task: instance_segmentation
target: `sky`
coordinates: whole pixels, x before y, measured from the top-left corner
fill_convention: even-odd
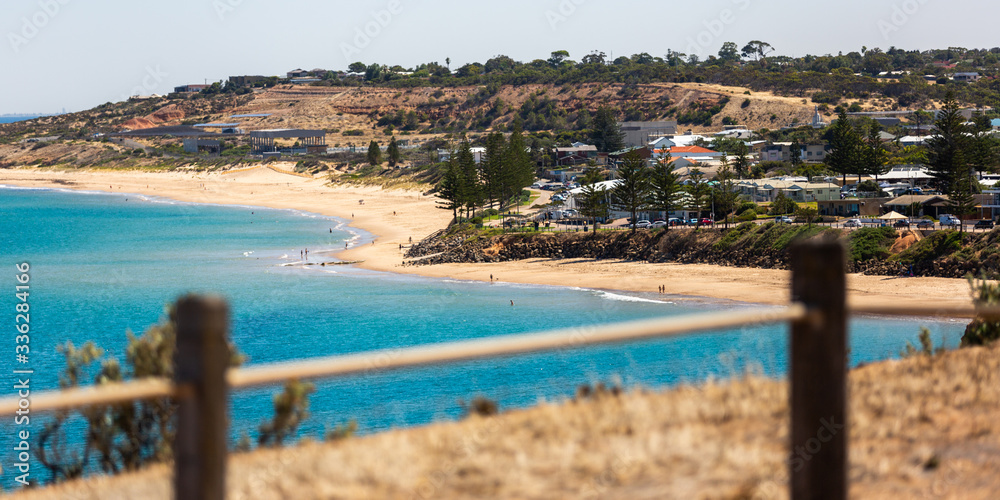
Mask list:
[[[867,47],[921,49],[956,47],[989,48],[1000,45],[994,25],[1000,14],[1000,2],[981,0],[844,0],[832,3],[803,0],[535,0],[474,1],[462,0],[360,0],[350,1],[292,0],[184,0],[145,2],[118,0],[5,0],[0,21],[0,114],[78,111],[133,95],[166,94],[179,85],[223,80],[232,75],[282,75],[295,68],[345,69],[353,61],[412,67],[422,63],[451,61],[452,68],[503,54],[523,62],[547,58],[552,51],[567,50],[575,61],[596,50],[614,57],[644,52],[663,57],[670,50],[706,57],[717,53],[723,42],[734,41],[740,48],[752,39],[771,43],[777,55],[800,56],[845,53]]]

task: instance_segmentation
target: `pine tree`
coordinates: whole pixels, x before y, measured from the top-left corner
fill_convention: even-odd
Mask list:
[[[965,175],[961,175],[954,179],[954,190],[950,195],[947,205],[952,212],[960,219],[976,213],[977,204],[973,192],[974,181],[971,169]],[[959,224],[960,231],[964,231],[964,224]]]
[[[663,212],[668,223],[665,229],[669,231],[669,214],[676,209],[682,195],[682,191],[679,174],[675,173],[669,157],[663,157],[658,161],[656,166],[652,168],[650,178],[650,193],[648,205],[651,209]]]
[[[457,161],[457,155],[453,152],[449,161],[443,177],[437,187],[437,196],[443,200],[438,202],[438,208],[453,211],[453,217],[457,220],[458,215],[457,210],[463,206],[462,183],[462,178]]]
[[[621,150],[625,148],[624,135],[613,110],[607,107],[602,106],[597,111],[593,117],[591,123],[590,141],[601,152],[609,153]]]
[[[478,170],[475,162],[475,158],[471,150],[471,146],[468,140],[463,140],[455,156],[461,179],[462,204],[466,209],[467,218],[471,218],[471,215],[477,207],[481,206],[483,202],[483,192]]]
[[[598,227],[598,219],[606,219],[609,215],[608,196],[608,191],[603,187],[598,187],[598,183],[602,181],[599,170],[595,167],[591,167],[587,169],[581,182],[583,185],[580,195],[576,196],[578,206],[582,215],[591,219],[593,223],[595,234]]]
[[[863,172],[868,175],[872,175],[877,182],[879,175],[885,175],[890,169],[888,163],[889,157],[887,152],[882,143],[880,133],[882,129],[879,123],[874,120],[869,120],[868,128],[866,137],[862,146]]]
[[[843,176],[843,182],[846,186],[846,175],[860,174],[862,168],[860,155],[861,149],[861,140],[847,118],[846,111],[842,111],[837,120],[830,128],[829,136],[830,152],[826,157],[826,164],[835,172]]]
[[[381,164],[381,151],[379,146],[376,141],[372,140],[369,146],[367,154],[367,159],[370,165],[376,166]]]
[[[401,155],[395,135],[392,137],[387,150],[388,161],[389,167],[395,167],[399,162],[401,158]]]
[[[750,166],[749,149],[745,143],[741,140],[739,140],[735,147],[733,163],[733,167],[737,176],[742,179],[747,178],[750,173]]]
[[[969,148],[969,140],[963,118],[959,111],[959,107],[953,92],[949,90],[945,98],[944,105],[935,123],[934,135],[926,141],[927,155],[929,171],[935,178],[935,186],[945,194],[951,195],[960,191],[958,182],[969,174],[969,168],[966,155]]]
[[[733,180],[734,174],[729,165],[727,157],[724,155],[722,159],[722,164],[717,172],[716,177],[717,183],[713,194],[714,200],[715,211],[724,215],[725,227],[728,228],[729,218],[729,214],[735,210],[739,199],[739,195],[736,191]]]
[[[506,152],[506,141],[502,133],[498,132],[493,132],[486,138],[486,151],[480,166],[483,181],[485,198],[491,207],[497,202],[501,202],[503,195],[503,178],[504,164]]]
[[[513,202],[519,208],[520,195],[523,188],[531,185],[534,179],[534,163],[527,149],[520,122],[515,119],[513,129],[507,143],[503,179],[503,183],[506,188],[505,197],[508,202]]]
[[[646,206],[649,193],[649,168],[643,158],[634,151],[632,151],[623,156],[623,161],[617,172],[619,182],[612,190],[613,205],[615,209],[627,212],[631,214],[632,231],[635,232],[638,212]]]
[[[973,119],[974,125],[971,131],[972,135],[969,138],[970,144],[968,152],[967,160],[971,167],[981,175],[984,172],[995,172],[998,158],[998,145],[996,137],[992,134],[992,126],[990,120],[982,115],[978,115]]]

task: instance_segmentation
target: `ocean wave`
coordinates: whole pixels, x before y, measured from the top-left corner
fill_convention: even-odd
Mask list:
[[[597,296],[610,300],[628,302],[637,302],[663,304],[674,304],[674,302],[664,301],[658,300],[619,294],[605,291],[600,291]]]

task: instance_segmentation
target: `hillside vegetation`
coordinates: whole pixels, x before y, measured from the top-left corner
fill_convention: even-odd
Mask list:
[[[728,229],[615,231],[583,232],[537,232],[497,234],[496,230],[478,230],[468,226],[454,227],[449,233],[433,236],[408,250],[409,266],[457,262],[494,262],[541,258],[564,259],[572,258],[640,260],[650,262],[707,263],[733,266],[783,269],[788,267],[788,249],[794,242],[809,238],[841,238],[848,249],[848,271],[894,276],[911,265],[914,275],[958,278],[985,273],[989,276],[1000,274],[1000,232],[962,233],[955,231],[935,231],[925,238],[917,238],[917,233],[909,231],[898,232],[890,227],[843,230],[819,225],[746,222]],[[898,244],[910,241],[909,246]]]
[[[663,392],[586,389],[571,401],[542,403],[539,407],[344,440],[237,454],[230,459],[227,483],[228,497],[250,499],[293,498],[397,499],[554,498],[652,499],[656,498],[787,499],[788,384],[784,381],[751,376],[742,380],[681,387]],[[1000,410],[1000,344],[936,354],[932,350],[917,351],[906,360],[877,363],[852,370],[849,377],[850,498],[883,499],[934,497],[991,500],[999,489],[1000,425],[995,417]],[[18,500],[138,498],[171,499],[171,466],[157,465],[143,471],[115,477],[93,477],[12,495]]]

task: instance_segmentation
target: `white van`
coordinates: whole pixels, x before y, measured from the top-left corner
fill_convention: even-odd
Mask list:
[[[953,215],[949,214],[942,214],[939,218],[940,225],[943,227],[948,226],[956,227],[961,225],[961,221]]]

